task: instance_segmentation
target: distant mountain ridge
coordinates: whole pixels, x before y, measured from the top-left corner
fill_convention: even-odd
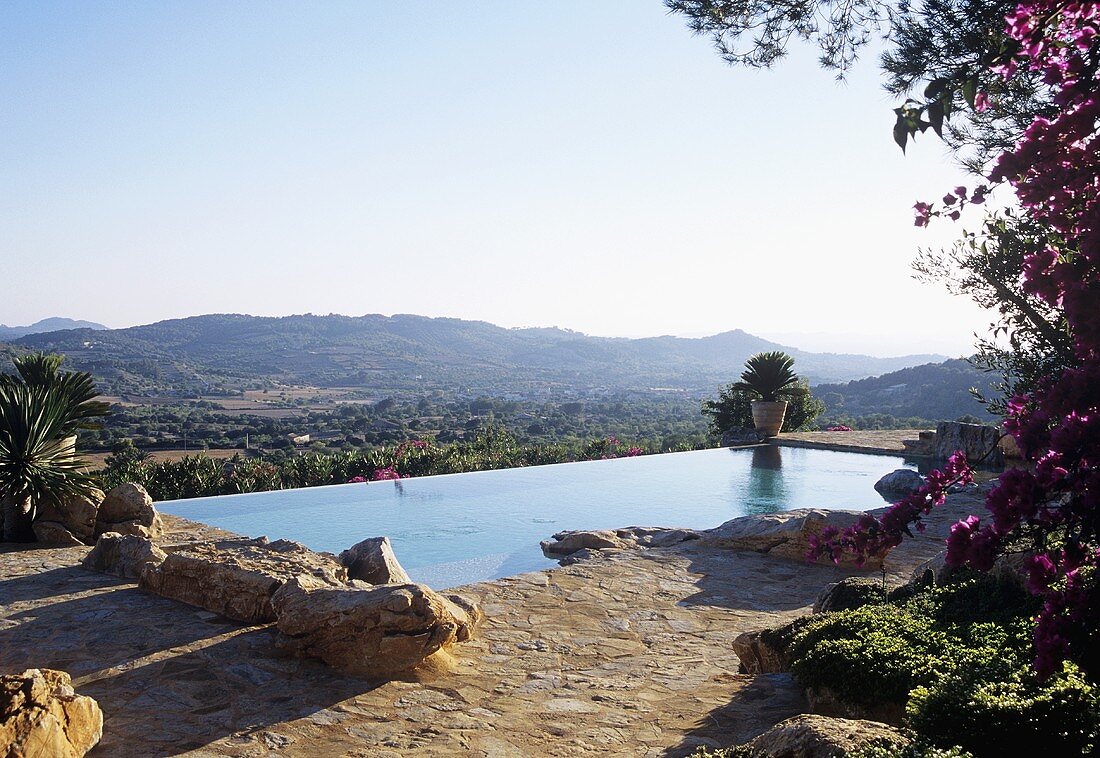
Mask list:
[[[71,366],[88,370],[116,391],[152,393],[168,390],[198,392],[255,386],[258,380],[325,387],[352,386],[386,391],[435,389],[484,394],[535,393],[558,390],[639,389],[712,390],[738,378],[746,358],[759,351],[785,349],[795,357],[797,370],[815,383],[859,379],[945,358],[937,355],[915,355],[892,358],[800,351],[736,330],[697,339],[666,336],[637,339],[596,337],[558,328],[505,328],[479,321],[404,315],[258,317],[238,314],[210,314],[121,329],[101,330],[82,328],[27,335],[13,341],[19,348],[65,352]]]
[[[95,322],[58,317],[49,317],[27,326],[8,326],[0,323],[0,340],[7,341],[17,339],[26,335],[73,329],[105,330],[109,327]]]
[[[997,396],[994,385],[999,375],[981,372],[965,360],[953,359],[942,362],[910,367],[882,375],[841,384],[820,384],[814,387],[814,394],[825,402],[828,414],[854,417],[877,413],[889,414],[898,418],[954,419],[968,414],[988,422],[994,418],[972,394],[970,388],[975,388],[985,396]]]

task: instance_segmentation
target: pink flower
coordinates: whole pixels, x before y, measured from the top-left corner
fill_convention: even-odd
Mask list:
[[[348,480],[348,483],[364,483],[368,481],[363,475],[358,475]]]
[[[400,474],[391,466],[376,469],[373,475],[373,479],[376,481],[381,480],[396,480],[401,478]]]

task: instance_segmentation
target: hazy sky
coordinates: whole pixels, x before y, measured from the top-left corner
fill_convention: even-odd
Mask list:
[[[121,326],[202,313],[413,313],[481,319],[504,325],[557,325],[600,335],[708,334],[738,327],[757,334],[839,333],[874,352],[963,351],[988,319],[967,302],[912,280],[908,264],[919,246],[945,244],[958,230],[913,228],[911,204],[939,196],[962,179],[932,138],[903,156],[890,138],[893,101],[880,90],[876,60],[867,60],[839,86],[806,49],[770,72],[731,69],[658,0],[502,2],[473,3],[5,2],[0,8],[0,323],[19,324],[58,314]]]

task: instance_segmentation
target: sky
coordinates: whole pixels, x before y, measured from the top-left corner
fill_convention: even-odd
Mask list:
[[[409,313],[483,320],[506,326],[557,326],[605,336],[706,335],[737,328],[810,349],[854,350],[884,355],[929,351],[962,355],[990,319],[967,301],[913,279],[909,264],[920,247],[943,247],[962,231],[955,225],[914,228],[912,205],[967,181],[934,138],[923,138],[904,156],[891,139],[893,111],[872,55],[839,84],[804,46],[770,72],[732,68],[657,0],[428,2],[196,2],[5,2],[0,14],[0,324],[25,324],[55,314],[119,327],[204,313]]]

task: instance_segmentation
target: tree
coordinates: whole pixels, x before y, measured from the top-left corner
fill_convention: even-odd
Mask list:
[[[62,357],[40,354],[31,354],[13,360],[18,375],[0,374],[0,498],[3,502],[3,534],[6,541],[28,541],[33,539],[31,526],[39,504],[69,496],[90,496],[96,485],[87,472],[87,464],[75,457],[71,437],[81,429],[96,428],[93,420],[108,413],[108,404],[94,400],[97,394],[91,375],[84,372],[60,372]]]
[[[1048,303],[1026,289],[1022,271],[1024,260],[1052,242],[1049,230],[1010,209],[986,217],[981,234],[968,232],[948,251],[924,251],[913,265],[920,278],[941,283],[953,294],[968,296],[981,307],[997,314],[987,336],[976,335],[976,353],[969,361],[981,370],[1000,375],[996,396],[971,390],[993,414],[1003,417],[1007,412],[1008,399],[1034,391],[1044,379],[1078,364],[1070,326],[1060,305]]]
[[[932,30],[944,14],[917,17],[902,0],[891,8],[875,0],[799,2],[754,2],[750,0],[670,0],[669,7],[688,14],[693,29],[735,41],[747,30],[758,30],[754,55],[729,55],[732,61],[766,65],[777,58],[793,34],[820,43],[825,64],[844,68],[888,14],[893,38],[908,44],[907,54],[885,62],[896,67],[897,85],[909,87],[928,78],[922,101],[908,100],[896,109],[895,139],[903,149],[910,138],[930,128],[942,137],[960,101],[969,107],[961,118],[964,126],[988,123],[994,130],[953,145],[954,156],[966,165],[965,147],[974,145],[978,158],[968,166],[990,183],[1010,186],[1024,216],[1046,241],[1023,252],[1004,277],[986,278],[983,286],[1018,279],[1019,290],[1065,323],[1073,345],[1072,365],[1057,369],[1005,401],[1005,428],[1032,467],[1007,470],[987,495],[985,520],[975,514],[955,524],[947,544],[947,565],[989,570],[999,555],[1011,551],[1028,551],[1029,587],[1044,603],[1035,623],[1036,670],[1042,677],[1067,669],[1067,660],[1094,678],[1100,670],[1100,307],[1100,13],[1100,4],[1055,0],[959,2],[928,0],[922,7],[969,7],[978,33],[959,40]],[[952,484],[973,480],[966,457],[956,453],[942,470],[931,472],[922,488],[877,518],[867,513],[842,533],[828,529],[813,541],[812,557],[847,551],[866,557],[894,547],[946,498]],[[916,203],[918,227],[937,216],[958,220],[963,206],[984,201],[988,188],[984,183],[972,192],[961,186],[946,194],[940,204]],[[1026,327],[1054,345],[1059,341],[1045,332],[1042,319],[1028,319]],[[821,27],[813,14],[832,10]],[[1022,315],[1028,302],[1008,300]]]

